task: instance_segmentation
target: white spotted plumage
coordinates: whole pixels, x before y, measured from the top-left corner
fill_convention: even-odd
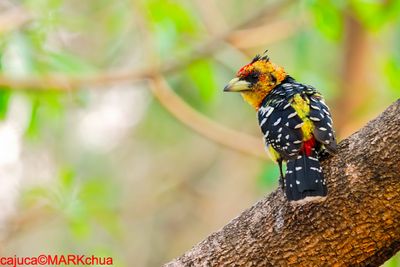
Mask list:
[[[264,134],[265,139],[270,148],[276,152],[271,154],[278,157],[276,160],[287,161],[287,169],[285,177],[287,185],[291,188],[290,193],[287,193],[289,199],[297,199],[302,198],[302,190],[314,190],[314,185],[318,185],[319,195],[326,195],[326,189],[319,163],[318,154],[324,146],[334,151],[336,143],[332,127],[332,120],[328,109],[325,104],[321,102],[322,97],[318,94],[314,88],[306,86],[296,83],[292,81],[283,84],[275,89],[267,96],[259,110],[258,114],[261,129]],[[311,122],[311,127],[312,135],[315,139],[314,147],[309,148],[309,155],[305,155],[304,142],[309,139],[304,139],[303,130],[310,127]],[[300,107],[294,105],[296,94],[306,100],[309,106],[309,110],[307,114],[308,121],[301,119],[299,114],[304,117],[304,110],[296,110]],[[314,184],[310,186],[310,181]]]

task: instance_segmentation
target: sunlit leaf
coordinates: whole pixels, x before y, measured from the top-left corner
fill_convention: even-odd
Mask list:
[[[40,107],[39,100],[35,98],[32,101],[30,116],[29,122],[28,126],[26,130],[26,136],[31,138],[36,137],[38,136],[39,130],[39,123],[38,112]]]
[[[4,87],[0,87],[0,120],[3,120],[5,117],[7,113],[9,100],[10,98],[11,92],[9,89],[9,88]],[[2,55],[0,52],[0,72],[3,72],[2,59]]]
[[[343,17],[342,12],[340,8],[337,3],[331,0],[316,0],[312,1],[309,1],[309,6],[312,12],[314,19],[316,27],[328,38],[334,40],[338,40],[342,37],[343,29]]]
[[[149,14],[152,20],[151,21],[161,25],[169,21],[173,22],[173,24],[179,32],[192,32],[196,27],[193,17],[190,12],[187,8],[177,1],[171,0],[151,0],[146,2],[148,6]]]
[[[29,123],[26,132],[27,137],[33,138],[34,137],[38,137],[43,127],[49,127],[59,125],[62,121],[65,109],[65,106],[62,99],[66,97],[63,93],[48,91],[50,92],[43,92],[32,94],[30,96],[32,102],[31,109],[31,113]]]
[[[400,254],[397,254],[394,256],[389,260],[385,262],[382,266],[383,267],[398,267],[400,262]]]
[[[384,67],[384,71],[385,75],[386,76],[389,83],[389,89],[393,92],[394,96],[399,97],[400,95],[400,81],[399,77],[400,73],[400,60],[396,60],[395,58],[390,58],[392,59],[388,59]]]
[[[69,168],[66,168],[62,170],[59,176],[60,183],[62,188],[67,189],[71,188],[74,184],[75,180],[75,171]]]
[[[11,91],[7,89],[0,89],[0,120],[4,119],[5,118],[7,114],[9,101],[11,93]]]
[[[188,36],[194,36],[198,34],[196,30],[198,26],[195,19],[193,12],[180,2],[175,0],[151,0],[149,1],[145,1],[146,9],[151,24],[156,34],[157,41],[156,43],[160,51],[161,56],[169,56],[172,51],[178,50],[182,50],[188,47]]]
[[[388,22],[392,20],[397,19],[400,12],[400,1],[397,0],[393,1],[382,1],[360,0],[351,0],[351,6],[359,20],[367,27],[373,30],[377,30],[383,26]]]
[[[202,60],[189,65],[188,71],[190,78],[195,84],[198,89],[203,100],[208,101],[212,100],[216,93],[217,92],[216,87],[214,75],[215,71],[213,68],[212,63],[206,60]]]

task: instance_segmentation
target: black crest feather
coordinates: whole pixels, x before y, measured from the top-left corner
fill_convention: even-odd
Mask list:
[[[255,62],[260,60],[261,58],[261,57],[258,53],[253,59],[250,64],[251,64]]]
[[[268,48],[267,51],[266,49],[260,59],[262,60],[269,61],[269,56],[267,54],[268,52]]]
[[[269,61],[269,56],[267,54],[268,50],[264,50],[266,51],[262,54],[264,55],[261,55],[257,54],[253,59],[250,64],[254,63],[255,62],[260,60]]]

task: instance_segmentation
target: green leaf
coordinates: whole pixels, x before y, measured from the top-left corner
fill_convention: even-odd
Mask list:
[[[6,119],[5,118],[7,114],[9,101],[11,94],[11,90],[8,88],[4,87],[0,87],[0,120]],[[1,52],[0,55],[0,71],[3,72],[3,59]],[[2,46],[1,44],[1,48],[3,48]]]
[[[358,19],[369,29],[374,30],[378,30],[387,23],[392,20],[397,19],[400,13],[400,1],[396,0],[392,1],[382,1],[360,0],[351,0],[351,6],[355,13]]]
[[[384,263],[383,267],[395,267],[399,266],[398,263],[400,263],[400,254],[396,254],[396,255],[391,258],[391,259]]]
[[[339,40],[342,36],[344,26],[342,12],[338,3],[334,2],[330,0],[317,0],[313,1],[309,1],[309,6],[313,14],[315,24],[318,30],[323,33],[325,37],[334,40]]]
[[[211,62],[207,60],[202,60],[194,63],[190,65],[188,69],[188,73],[191,79],[199,90],[201,98],[205,101],[211,101],[215,97],[216,93],[216,85],[214,76],[215,70],[214,70]]]
[[[11,93],[12,92],[8,89],[0,89],[0,120],[6,119],[5,118],[7,114],[9,102],[10,97]]]
[[[193,14],[183,5],[177,1],[171,0],[151,0],[146,2],[149,11],[149,15],[152,22],[161,25],[169,21],[173,23],[178,32],[194,32],[197,26],[196,25]]]
[[[29,95],[31,99],[32,103],[30,120],[26,132],[26,136],[31,138],[35,138],[39,136],[41,130],[45,127],[53,127],[53,129],[59,129],[62,122],[63,117],[65,108],[63,101],[66,96],[60,92],[55,92],[49,91],[47,92],[31,92]]]
[[[38,114],[39,108],[40,106],[39,101],[37,98],[33,98],[32,101],[31,112],[28,126],[25,133],[27,137],[33,138],[38,136],[39,130],[39,123]]]
[[[265,164],[265,165],[259,175],[258,174],[257,183],[258,187],[263,190],[268,189],[272,187],[276,187],[278,185],[278,181],[280,174],[278,165],[273,163],[268,163],[270,164]]]
[[[158,48],[160,51],[160,55],[165,55],[170,56],[171,51],[178,51],[180,52],[189,46],[188,41],[198,34],[198,25],[201,25],[195,19],[196,17],[194,12],[187,7],[189,2],[181,2],[174,0],[152,0],[148,1],[145,1],[145,10],[147,11],[148,19],[156,35]],[[182,4],[186,3],[186,5]]]
[[[62,170],[59,176],[60,183],[62,188],[67,190],[71,188],[74,185],[75,181],[75,175],[76,177],[74,170],[73,170],[69,168],[66,168]]]
[[[389,84],[389,89],[393,92],[394,96],[399,97],[400,95],[400,79],[398,78],[400,74],[400,60],[396,60],[395,58],[390,58],[392,59],[388,59],[384,67],[384,72]]]

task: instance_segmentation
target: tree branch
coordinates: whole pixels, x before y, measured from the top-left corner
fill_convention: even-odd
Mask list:
[[[326,198],[312,199],[295,202],[288,202],[281,191],[277,190],[244,212],[220,230],[212,234],[181,257],[165,265],[169,267],[178,266],[378,266],[395,254],[400,248],[400,170],[400,100],[397,100],[393,105],[359,131],[340,143],[338,153],[334,156],[324,159],[322,165],[327,180],[329,192]]]

